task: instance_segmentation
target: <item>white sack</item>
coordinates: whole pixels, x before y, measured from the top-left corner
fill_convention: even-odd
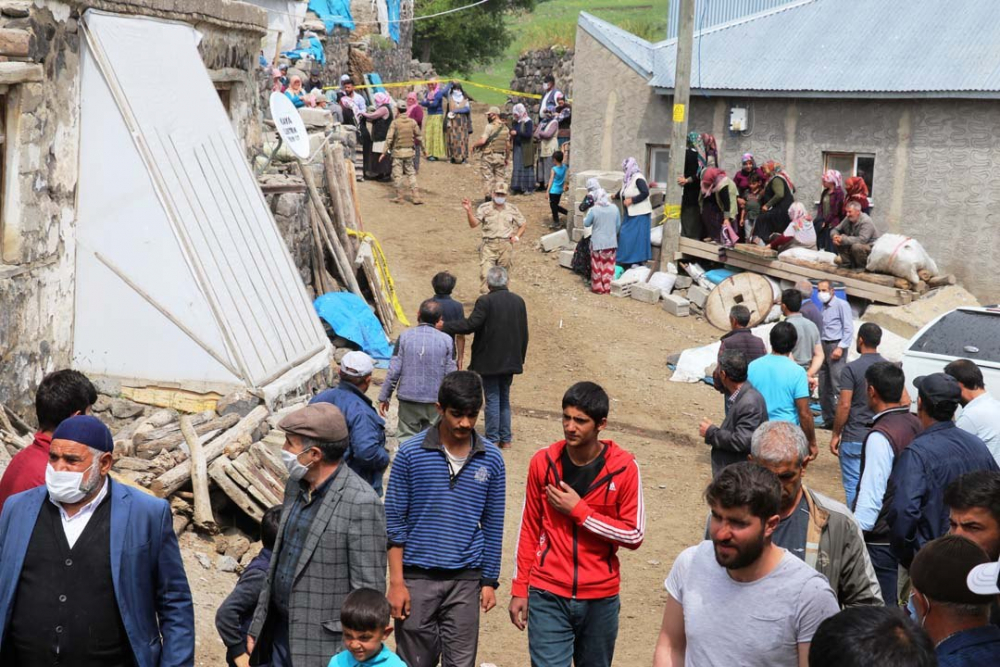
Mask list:
[[[923,248],[919,242],[912,238],[896,234],[885,234],[874,243],[866,268],[870,272],[882,273],[906,279],[915,284],[920,281],[918,271],[925,269],[933,275],[938,275],[938,270],[934,261]]]
[[[661,272],[654,272],[649,280],[649,284],[660,289],[661,293],[664,297],[668,296],[672,291],[676,282],[677,276],[676,274]]]
[[[664,225],[660,225],[651,229],[651,238],[650,236],[652,246],[660,247],[662,245],[663,231]]]
[[[684,350],[679,357],[676,368],[670,379],[671,382],[697,383],[710,374],[710,370],[716,363],[721,342],[716,342],[706,346]]]
[[[806,248],[798,247],[782,251],[778,256],[778,260],[798,260],[815,262],[819,262],[831,265],[835,265],[836,254],[824,251],[813,250]]]

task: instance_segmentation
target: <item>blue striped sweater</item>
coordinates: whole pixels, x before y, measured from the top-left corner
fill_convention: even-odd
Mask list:
[[[502,454],[496,446],[475,434],[469,458],[457,477],[452,489],[449,466],[436,425],[409,440],[401,446],[392,465],[385,504],[389,544],[403,546],[404,567],[451,570],[480,569],[483,582],[496,582],[500,572],[505,504],[505,466]]]

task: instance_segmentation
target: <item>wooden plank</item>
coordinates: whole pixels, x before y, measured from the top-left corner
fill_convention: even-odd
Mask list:
[[[190,452],[192,486],[194,494],[194,523],[197,529],[210,534],[218,533],[218,528],[213,516],[209,488],[208,465],[204,452],[194,427],[191,422],[191,417],[187,415],[181,415],[179,419],[181,433],[189,448]]]
[[[775,260],[767,260],[744,254],[727,252],[725,263],[740,268],[775,277],[794,281],[806,278],[835,280],[844,283],[846,292],[850,295],[893,305],[904,305],[910,303],[913,297],[911,292],[870,283],[807,267]],[[680,242],[680,253],[713,261],[719,261],[718,254],[719,246],[712,244],[682,238]]]
[[[245,493],[228,477],[227,471],[230,461],[224,457],[216,460],[209,467],[209,475],[230,499],[248,515],[260,522],[263,516],[263,509]]]
[[[255,464],[260,467],[268,473],[268,477],[274,484],[274,492],[279,497],[283,496],[288,476],[287,471],[280,458],[261,442],[257,442],[252,445],[249,452]]]
[[[199,393],[175,388],[153,387],[128,387],[122,386],[120,395],[135,402],[160,407],[175,409],[182,412],[191,413],[203,412],[207,410],[215,411],[219,400],[223,396],[215,392]]]
[[[264,472],[255,466],[251,457],[245,453],[232,462],[234,468],[240,472],[249,482],[248,489],[266,508],[281,503],[281,497],[273,493],[268,487],[269,486],[266,480],[262,479]]]
[[[155,431],[136,434],[133,440],[136,446],[137,455],[149,454],[154,455],[163,449],[173,450],[184,441],[184,437],[180,430],[174,432],[159,438],[151,438],[147,436]],[[194,419],[190,418],[192,422],[192,427],[199,438],[214,431],[224,430],[233,427],[239,420],[239,415],[232,413],[218,418],[206,420],[194,425]],[[183,419],[188,415],[182,415]]]

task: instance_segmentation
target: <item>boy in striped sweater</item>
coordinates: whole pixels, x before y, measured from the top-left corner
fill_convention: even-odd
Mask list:
[[[527,628],[531,667],[611,667],[618,629],[620,572],[617,548],[637,549],[644,539],[645,517],[639,467],[634,457],[611,440],[599,440],[599,433],[606,427],[610,399],[598,384],[584,381],[571,386],[562,399],[564,439],[537,452],[530,461],[509,612],[512,623],[520,630]]]
[[[397,653],[409,665],[437,665],[439,660],[442,667],[475,667],[479,626],[478,606],[485,614],[495,606],[501,559],[505,500],[505,466],[501,452],[494,444],[484,440],[473,430],[483,403],[482,380],[472,371],[455,371],[445,376],[438,393],[438,422],[401,445],[393,463],[385,503],[389,544],[389,600],[395,621]]]

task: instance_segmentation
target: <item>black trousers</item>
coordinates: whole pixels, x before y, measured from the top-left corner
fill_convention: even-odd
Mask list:
[[[550,208],[554,225],[559,225],[559,214],[567,215],[569,211],[560,205],[561,193],[557,194],[549,192],[549,198]]]

